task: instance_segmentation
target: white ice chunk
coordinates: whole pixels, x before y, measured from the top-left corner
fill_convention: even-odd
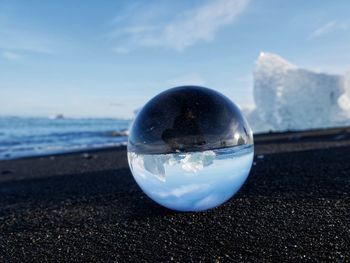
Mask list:
[[[344,83],[343,81],[344,88],[344,92],[338,99],[338,104],[342,110],[342,114],[344,119],[350,119],[350,72],[347,72],[344,76]]]
[[[143,170],[147,171],[153,175],[159,180],[163,182],[165,182],[166,179],[165,170],[164,164],[169,160],[169,156],[167,155],[141,155],[134,153],[130,152],[129,155],[130,163],[134,166],[138,166],[136,167],[132,167],[138,169],[139,171],[143,171]],[[148,177],[143,173],[141,172],[137,174],[144,178]]]
[[[205,151],[203,152],[197,152],[187,153],[183,159],[181,161],[183,171],[184,170],[188,172],[192,172],[194,173],[199,171],[203,169],[203,168],[212,164],[214,160],[216,155],[214,151]]]
[[[251,125],[254,132],[268,131],[298,130],[348,125],[350,124],[350,74],[344,77],[339,75],[333,75],[313,72],[299,68],[277,55],[266,53],[261,53],[256,64],[256,69],[254,73],[254,91],[255,109],[247,114],[248,121]]]
[[[159,180],[164,182],[166,179],[165,169],[164,165],[167,161],[168,157],[167,155],[144,155],[143,158],[144,164],[144,168],[151,173],[156,176]]]

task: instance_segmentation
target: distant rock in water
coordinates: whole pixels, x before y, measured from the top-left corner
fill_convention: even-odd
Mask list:
[[[62,114],[58,114],[50,116],[49,115],[49,119],[65,119],[64,115]]]
[[[112,131],[107,133],[107,136],[114,137],[128,136],[129,132],[127,129],[123,129],[125,130],[116,131]]]
[[[350,74],[344,76],[319,73],[299,68],[277,55],[266,53],[261,53],[257,61],[254,76],[254,92],[255,108],[246,114],[254,132],[271,131],[300,130],[350,125]]]

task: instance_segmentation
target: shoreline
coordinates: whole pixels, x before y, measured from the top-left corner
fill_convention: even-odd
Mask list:
[[[124,143],[120,143],[120,145],[110,146],[104,146],[90,147],[75,149],[60,150],[54,151],[49,151],[44,153],[30,154],[17,155],[11,156],[7,158],[1,159],[0,157],[0,162],[4,161],[8,161],[26,159],[40,158],[54,156],[58,156],[83,153],[88,153],[101,152],[114,149],[125,148],[126,150],[126,146],[127,142]]]
[[[294,140],[303,139],[307,139],[309,136],[313,139],[318,138],[323,139],[341,134],[350,133],[350,127],[346,126],[344,127],[328,128],[324,128],[308,130],[296,131],[274,132],[270,132],[260,133],[254,134],[254,144],[258,144],[262,142],[272,141],[279,142]],[[0,158],[0,162],[3,161],[17,160],[21,159],[38,158],[70,154],[90,153],[109,150],[113,149],[126,148],[127,140],[125,142],[121,142],[115,145],[111,146],[101,145],[101,146],[72,149],[62,150],[56,150],[40,153],[17,154],[6,158]]]

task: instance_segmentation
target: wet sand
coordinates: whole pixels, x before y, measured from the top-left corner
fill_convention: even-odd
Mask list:
[[[128,167],[125,147],[107,149],[5,161],[0,161],[0,262],[34,262],[52,261],[65,262],[69,261],[90,262],[194,261],[245,262],[284,262],[317,261],[350,262],[350,128],[340,128],[298,133],[283,133],[259,135],[255,137],[256,144],[254,164],[250,175],[244,186],[234,198],[216,209],[198,213],[179,213],[160,207],[143,194],[134,181]]]

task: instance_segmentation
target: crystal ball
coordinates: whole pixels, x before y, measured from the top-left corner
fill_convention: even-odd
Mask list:
[[[179,211],[198,211],[210,209],[220,205],[232,197],[241,187],[247,178],[252,165],[254,151],[253,134],[246,120],[237,106],[229,99],[217,91],[202,87],[194,86],[181,86],[164,91],[150,100],[138,113],[131,126],[128,142],[128,162],[134,178],[146,195],[159,204],[168,208]]]

